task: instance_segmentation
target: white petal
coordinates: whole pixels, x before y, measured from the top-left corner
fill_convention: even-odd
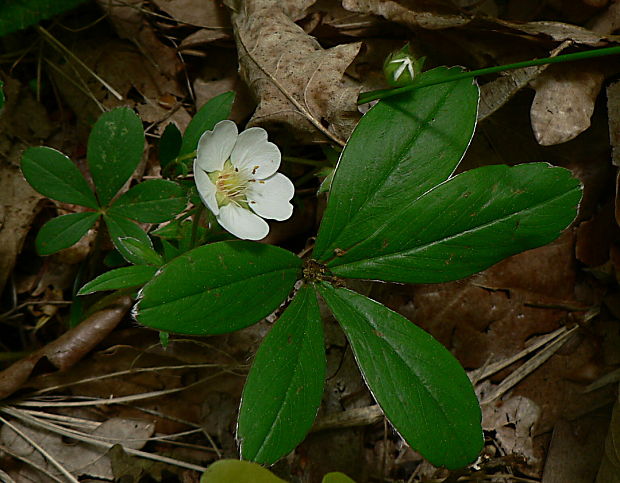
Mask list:
[[[194,162],[194,179],[200,197],[204,204],[216,215],[218,215],[219,211],[218,205],[216,199],[216,187],[212,182],[205,171],[201,169],[196,160]]]
[[[253,127],[244,131],[238,136],[237,141],[230,156],[231,162],[235,167],[249,169],[253,176],[262,179],[264,179],[274,174],[278,170],[281,160],[281,155],[278,147],[274,144],[267,141],[267,134],[264,129],[257,127]]]
[[[224,163],[230,156],[237,139],[237,125],[233,122],[228,120],[224,120],[217,123],[212,131],[207,131],[203,133],[198,143],[197,154],[197,161],[199,166],[207,172],[220,171],[223,167]]]
[[[293,207],[288,201],[293,197],[295,191],[293,183],[284,175],[280,173],[277,173],[266,180],[258,180],[249,184],[249,189],[247,193],[247,199],[252,210],[262,217],[282,221],[287,219],[292,215]]]
[[[269,226],[266,221],[250,211],[240,207],[233,202],[221,207],[217,219],[220,225],[232,234],[241,239],[254,240],[260,240],[268,234],[269,230]]]

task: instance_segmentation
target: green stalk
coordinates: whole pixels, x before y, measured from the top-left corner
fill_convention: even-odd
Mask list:
[[[385,89],[366,92],[361,94],[358,98],[358,104],[363,104],[374,100],[386,98],[416,89],[467,78],[490,74],[527,67],[549,64],[559,63],[620,54],[620,46],[617,46],[581,52],[559,55],[554,57],[550,57],[519,62],[500,66],[496,66],[467,72],[464,72],[438,80],[414,83],[410,85],[393,89]]]

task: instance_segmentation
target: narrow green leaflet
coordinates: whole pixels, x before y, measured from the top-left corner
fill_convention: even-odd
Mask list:
[[[108,210],[109,214],[121,216],[145,223],[159,223],[170,220],[184,209],[187,203],[187,197],[183,188],[174,182],[161,179],[151,179],[138,184],[119,197]]]
[[[52,219],[43,225],[36,237],[35,244],[37,252],[41,255],[49,255],[58,251],[69,247],[79,241],[94,225],[101,214],[94,212],[85,212],[64,215]]]
[[[316,242],[314,258],[323,262],[371,236],[379,223],[403,224],[404,220],[395,215],[398,207],[410,204],[427,191],[443,181],[453,172],[468,146],[475,127],[479,92],[471,78],[417,90],[379,102],[359,122],[342,153],[332,182],[329,201]],[[419,79],[442,78],[450,73],[460,72],[459,68],[440,67],[424,73]]]
[[[380,304],[349,290],[321,283],[317,288],[345,332],[367,384],[386,416],[407,442],[433,464],[451,469],[461,468],[475,460],[483,446],[483,436],[481,426],[481,412],[472,386],[466,374],[456,359],[434,338],[411,322]]]
[[[132,237],[121,237],[116,240],[116,243],[122,253],[127,254],[126,258],[130,259],[135,264],[151,265],[158,267],[163,264],[163,259],[149,244]]]
[[[45,196],[60,201],[85,206],[96,210],[99,206],[96,198],[82,174],[72,161],[62,153],[49,147],[31,147],[24,152],[21,162],[21,168],[25,178],[34,189]]]
[[[198,142],[201,136],[205,131],[210,130],[220,121],[227,119],[230,114],[235,95],[235,92],[225,92],[212,99],[201,108],[192,119],[185,130],[181,147],[179,157],[187,155],[196,150]]]
[[[144,133],[140,119],[131,109],[123,107],[104,113],[94,125],[88,140],[87,157],[90,171],[93,178],[98,196],[102,205],[107,205],[132,174],[141,160],[145,142]]]
[[[159,141],[159,154],[160,166],[164,168],[175,159],[180,151],[182,140],[182,135],[175,123],[169,123],[166,127]]]
[[[264,464],[272,464],[295,448],[304,438],[312,426],[322,398],[326,366],[322,322],[316,296],[312,287],[304,286],[299,290],[294,299],[265,338],[258,351],[244,388],[238,422],[237,433],[242,458]]]
[[[329,262],[328,265],[335,275],[351,278],[365,278],[414,283],[432,283],[459,279],[480,271],[511,255],[552,242],[574,220],[581,195],[581,185],[568,170],[543,163],[533,163],[510,167],[502,165],[486,166],[456,176],[428,192],[413,203],[392,209],[395,218],[376,220],[374,233]],[[393,220],[404,220],[396,224]]]
[[[97,277],[83,286],[79,291],[77,295],[85,295],[99,291],[114,290],[125,288],[136,287],[140,286],[148,282],[156,274],[157,267],[145,265],[137,265],[135,266],[121,267],[107,272]]]
[[[301,259],[290,252],[274,246],[245,241],[231,241],[214,243],[196,248],[176,258],[163,267],[154,279],[145,286],[135,310],[136,319],[144,325],[161,330],[189,334],[217,334],[235,331],[257,322],[277,308],[286,298],[301,272]]]
[[[134,222],[128,219],[119,216],[109,215],[104,215],[104,220],[106,223],[111,238],[116,248],[127,261],[133,264],[144,264],[143,257],[137,255],[133,250],[128,248],[126,243],[119,242],[120,239],[131,238],[138,240],[143,245],[152,248],[152,242],[148,235]]]
[[[42,20],[71,9],[87,0],[2,0],[0,3],[0,36],[22,29],[35,24]]]

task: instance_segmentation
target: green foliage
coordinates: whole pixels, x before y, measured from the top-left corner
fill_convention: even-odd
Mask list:
[[[340,256],[334,257],[326,263],[335,275],[351,278],[376,278],[387,281],[418,283],[430,283],[448,281],[466,277],[482,270],[513,254],[551,242],[576,217],[576,208],[581,196],[580,182],[567,170],[540,163],[511,167],[500,165],[482,167],[456,176],[430,190],[411,203],[401,203],[398,196],[393,197],[394,208],[379,222],[375,223],[374,232],[365,239],[339,246]],[[405,224],[398,220],[409,220]]]
[[[199,483],[284,483],[284,480],[277,477],[268,470],[257,464],[252,462],[227,459],[222,459],[211,464],[203,474]]]
[[[107,212],[112,215],[118,215],[144,223],[160,223],[171,219],[185,208],[187,201],[187,195],[181,186],[174,182],[161,179],[154,179],[145,181],[135,186],[119,197],[113,204]]]
[[[150,280],[156,273],[157,267],[146,265],[136,265],[134,266],[123,267],[111,270],[97,277],[83,286],[79,291],[77,295],[85,295],[99,291],[112,290],[141,286]]]
[[[99,213],[89,212],[83,212],[64,215],[50,220],[41,228],[35,240],[35,245],[38,253],[42,255],[48,255],[72,245],[81,239],[96,222],[99,217]]]
[[[159,158],[162,169],[165,169],[179,154],[182,142],[182,135],[175,123],[169,123],[166,127],[160,139],[159,146]]]
[[[102,205],[107,205],[134,172],[142,157],[145,139],[141,121],[130,108],[117,108],[102,115],[95,124],[89,137],[87,149],[87,156],[90,172],[96,187],[98,196]]]
[[[130,220],[119,216],[109,215],[104,215],[103,219],[107,225],[109,234],[115,247],[123,257],[127,261],[134,264],[140,264],[144,263],[144,254],[149,248],[152,249],[152,243],[149,237],[137,224]],[[132,238],[135,242],[127,242]]]
[[[181,147],[178,156],[181,157],[190,154],[196,150],[198,142],[202,134],[208,130],[212,130],[217,123],[223,119],[227,119],[230,114],[235,95],[234,92],[225,92],[212,99],[201,108],[191,120],[184,134]]]
[[[256,322],[276,309],[289,293],[301,272],[301,260],[292,253],[277,247],[244,241],[214,243],[196,248],[176,258],[163,267],[154,279],[146,284],[136,310],[137,320],[144,325],[165,331],[189,334],[219,334],[241,329]]]
[[[476,458],[483,445],[483,439],[480,424],[481,414],[477,399],[467,375],[458,362],[443,346],[427,333],[403,317],[380,304],[354,292],[322,283],[317,288],[345,332],[350,343],[365,380],[385,414],[403,437],[414,449],[422,454],[433,464],[453,469],[465,466]]]
[[[403,226],[401,220],[393,216],[394,211],[413,202],[424,193],[442,182],[452,174],[463,155],[472,137],[476,120],[478,95],[478,87],[468,79],[462,81],[414,91],[411,95],[397,97],[378,103],[362,119],[351,136],[342,154],[332,182],[329,202],[321,224],[313,255],[319,261],[329,260],[339,250],[345,250],[371,236],[379,224],[397,221],[397,226]],[[458,69],[439,68],[425,73],[422,77],[440,77]]]
[[[322,398],[326,364],[325,360],[322,323],[316,296],[310,286],[303,286],[264,340],[258,351],[244,388],[237,429],[241,457],[261,463],[272,464],[302,441],[312,425]]]
[[[3,0],[0,4],[0,36],[28,27],[53,16],[71,9],[87,0]]]
[[[276,476],[268,470],[257,464],[252,462],[227,459],[223,459],[212,463],[201,477],[200,483],[284,483],[284,481]],[[322,479],[322,483],[355,483],[354,480],[339,472],[327,473]]]
[[[89,185],[73,162],[65,155],[49,147],[31,147],[24,152],[21,163],[21,167],[23,175],[33,188],[45,196],[62,202],[76,204],[97,210],[99,206],[96,198]]]

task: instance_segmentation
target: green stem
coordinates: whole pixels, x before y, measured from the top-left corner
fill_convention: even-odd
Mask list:
[[[358,100],[358,104],[363,104],[378,99],[382,99],[420,88],[458,80],[468,78],[527,67],[549,64],[560,63],[579,60],[620,54],[620,46],[605,48],[550,57],[519,62],[500,66],[496,66],[467,72],[463,72],[443,79],[416,83],[406,86],[394,89],[386,89],[371,91],[360,94]]]
[[[182,161],[189,159],[195,158],[197,153],[196,149],[190,153],[177,157],[170,162],[162,172],[162,176],[165,177],[169,176],[175,167],[182,165]]]
[[[202,219],[204,212],[204,206],[201,205],[197,207],[195,214],[194,212],[193,220],[191,238],[191,247],[193,248],[197,247],[199,230],[199,225]]]

